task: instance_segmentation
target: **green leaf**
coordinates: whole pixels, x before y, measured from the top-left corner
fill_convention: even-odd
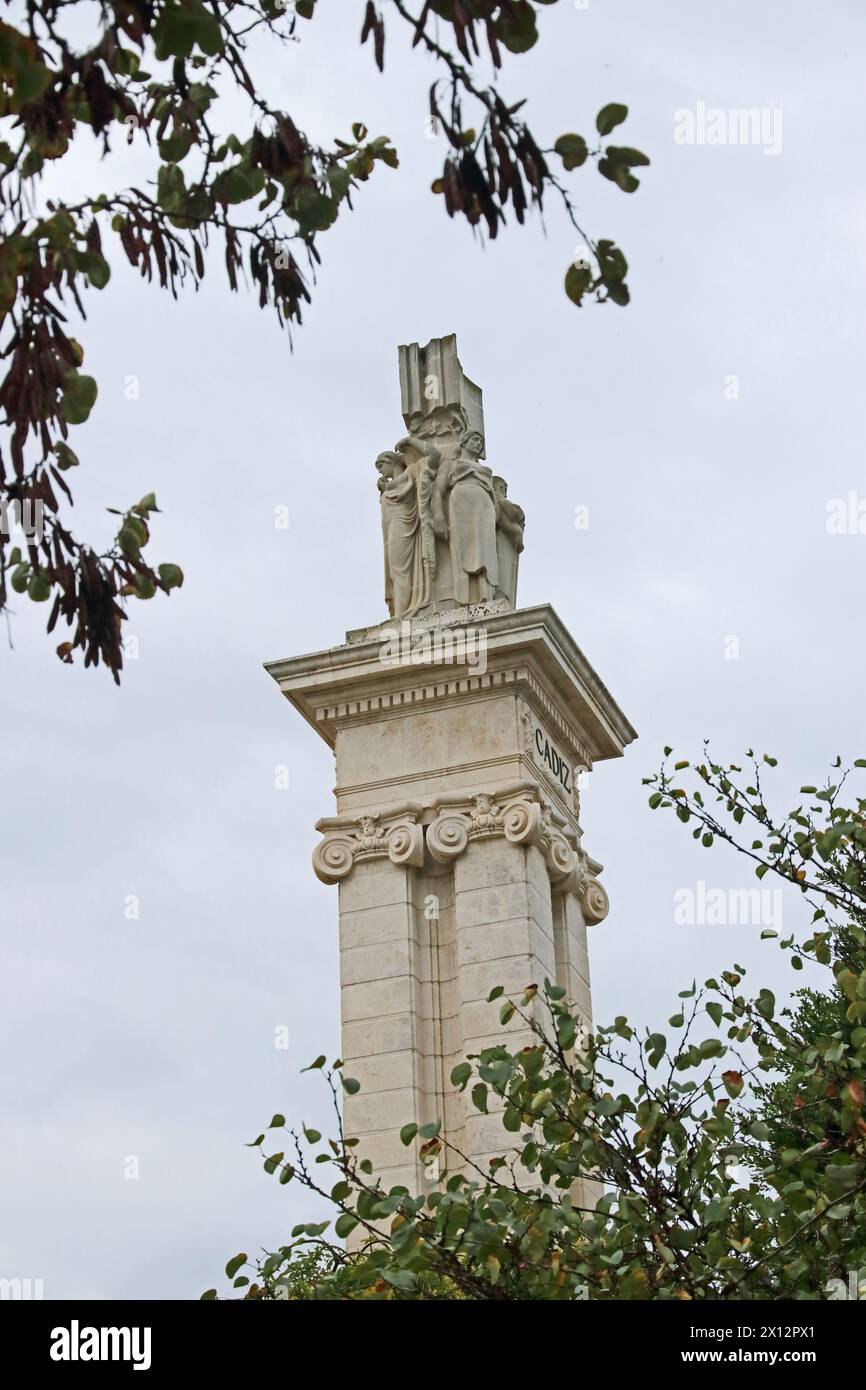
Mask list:
[[[307,1223],[303,1228],[306,1235],[315,1238],[323,1234],[330,1224],[330,1219],[319,1223]]]
[[[772,1019],[775,1011],[775,997],[772,992],[767,989],[761,989],[755,1005],[762,1017],[768,1020]]]
[[[609,103],[600,110],[596,118],[596,128],[600,135],[607,136],[614,128],[625,120],[628,114],[628,107],[619,103]]]
[[[510,52],[518,54],[526,52],[533,47],[538,38],[537,26],[535,12],[526,0],[512,0],[508,9],[500,12],[493,25],[496,35]]]
[[[652,1067],[657,1067],[665,1054],[667,1043],[665,1036],[659,1033],[651,1033],[647,1039],[644,1046],[649,1062]]]
[[[142,518],[130,513],[125,516],[123,529],[129,533],[135,540],[137,549],[141,547],[148,541],[149,535],[148,527]]]
[[[610,145],[606,148],[605,153],[606,157],[613,162],[619,162],[629,167],[646,167],[650,165],[650,159],[643,152],[631,147],[622,147]],[[689,766],[688,759],[676,767],[684,767]]]
[[[157,200],[159,204],[167,213],[172,214],[180,213],[183,209],[187,194],[185,179],[182,170],[174,163],[160,165],[157,175]]]
[[[470,1063],[466,1062],[462,1062],[453,1069],[450,1075],[450,1080],[452,1085],[463,1090],[472,1074],[472,1067]]]
[[[302,1069],[302,1073],[310,1070],[321,1069],[326,1064],[326,1057],[323,1053],[310,1065]]]
[[[231,1259],[225,1266],[225,1274],[229,1279],[233,1279],[240,1269],[247,1263],[248,1257],[246,1253],[240,1253]]]
[[[78,466],[79,460],[77,456],[69,446],[63,441],[57,441],[52,447],[57,459],[57,466],[62,472],[72,467]]]
[[[161,159],[167,163],[177,163],[183,160],[189,152],[194,142],[195,132],[191,127],[184,127],[174,131],[172,135],[158,140],[158,149]]]
[[[567,270],[565,277],[565,291],[568,298],[579,307],[586,292],[590,289],[593,278],[592,272],[589,266],[577,265],[572,263]]]
[[[418,1126],[414,1122],[403,1126],[400,1131],[400,1139],[404,1146],[411,1144],[418,1132]]]
[[[90,283],[96,289],[103,289],[110,279],[110,267],[104,256],[100,252],[90,251],[83,254],[80,258],[80,267],[87,276]]]
[[[156,56],[161,62],[173,57],[189,58],[195,45],[207,56],[214,56],[223,50],[222,34],[219,22],[203,5],[194,0],[183,0],[182,4],[169,1],[162,9],[153,30]]]
[[[621,249],[608,239],[600,239],[597,244],[597,255],[601,277],[611,297],[618,303],[628,303],[628,293],[623,282],[627,273],[628,265],[626,258]],[[670,794],[675,797],[683,797],[685,792],[674,788]],[[614,298],[614,290],[621,289],[626,293]]]
[[[345,1212],[340,1215],[335,1222],[334,1231],[337,1237],[344,1239],[356,1228],[359,1223],[358,1218],[351,1213]]]
[[[292,200],[289,210],[290,214],[297,222],[300,235],[307,238],[318,231],[324,231],[332,225],[338,214],[338,203],[317,189],[305,186],[298,190]]]
[[[35,602],[44,602],[51,596],[51,585],[46,577],[41,572],[35,572],[31,576],[27,584],[27,591],[29,598]]]
[[[20,111],[21,107],[35,102],[42,96],[51,82],[53,75],[50,69],[38,61],[28,62],[18,64],[15,75],[14,108]]]
[[[843,1189],[848,1190],[856,1185],[862,1173],[863,1163],[858,1161],[854,1161],[849,1164],[835,1163],[828,1164],[826,1171],[826,1177],[830,1183]]]
[[[344,1077],[342,1080],[343,1089],[350,1095],[355,1095],[361,1090],[361,1083],[356,1079],[349,1077]]]
[[[268,1128],[284,1127],[286,1123],[285,1116],[277,1112],[273,1117]]]
[[[216,201],[234,205],[242,203],[260,194],[264,187],[266,180],[265,172],[260,168],[241,162],[221,172],[213,182],[213,195]]]
[[[142,540],[138,532],[133,526],[126,522],[118,533],[117,540],[119,546],[124,555],[132,559],[137,559],[140,551]]]
[[[647,166],[650,161],[642,152],[628,147],[609,146],[598,165],[599,171],[603,176],[617,184],[622,190],[631,193],[639,187],[639,180],[632,174],[632,166]],[[689,765],[685,762],[676,764],[677,768]]]
[[[471,1095],[472,1101],[475,1108],[483,1113],[487,1113],[487,1109],[488,1087],[483,1083],[478,1083],[472,1088]]]
[[[581,166],[586,161],[588,154],[588,148],[585,140],[582,136],[572,133],[567,133],[560,136],[556,141],[554,147],[555,152],[561,157],[565,170],[571,170]]]
[[[73,370],[68,374],[64,391],[61,400],[61,409],[68,424],[80,424],[87,420],[97,398],[97,383],[93,377],[82,375]]]

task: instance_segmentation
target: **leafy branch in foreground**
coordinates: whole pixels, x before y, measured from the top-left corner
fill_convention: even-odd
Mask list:
[[[842,805],[839,761],[825,789],[803,788],[807,800],[779,819],[769,811],[760,781],[777,760],[753,758],[745,787],[738,766],[715,764],[707,756],[694,770],[684,761],[649,778],[652,808],[673,809],[686,824],[693,819],[707,848],[719,837],[756,859],[759,876],[772,872],[809,895],[814,909],[810,936],[776,944],[826,973],[820,1004],[781,1011],[770,989],[746,990],[740,964],[685,990],[664,1031],[639,1031],[623,1016],[587,1035],[561,987],[547,981],[510,1000],[498,989],[503,1025],[518,1014],[533,1041],[518,1051],[493,1046],[457,1065],[450,1078],[476,1111],[501,1115],[504,1151],[483,1172],[451,1143],[438,1124],[405,1126],[401,1138],[429,1165],[438,1162],[423,1193],[382,1187],[341,1121],[340,1090],[355,1093],[359,1084],[320,1057],[311,1067],[324,1072],[332,1093],[336,1137],[326,1141],[317,1130],[287,1128],[284,1115],[274,1115],[270,1129],[288,1133],[283,1148],[263,1156],[265,1171],[329,1201],[337,1212],[332,1235],[350,1239],[351,1253],[326,1238],[331,1221],[298,1224],[285,1244],[251,1262],[241,1253],[227,1264],[226,1276],[256,1297],[364,1299],[812,1299],[830,1297],[866,1264],[866,877],[866,798]],[[735,829],[750,818],[762,824],[761,843],[740,844]],[[687,770],[700,784],[691,791],[680,785]],[[265,1133],[251,1145],[264,1152]]]
[[[270,102],[250,63],[257,44],[298,44],[305,22],[314,19],[316,0],[238,0],[220,4],[196,0],[38,0],[10,7],[16,22],[0,21],[0,348],[8,367],[0,388],[0,423],[7,438],[0,456],[0,609],[8,614],[13,593],[50,603],[48,631],[62,618],[74,631],[56,650],[66,663],[81,648],[86,666],[103,661],[119,682],[126,598],[148,599],[183,582],[178,566],[153,566],[145,556],[147,520],[140,503],[128,510],[114,545],[102,553],[75,537],[61,518],[62,502],[71,503],[70,472],[80,461],[68,443],[69,428],[88,419],[97,398],[97,381],[83,370],[85,349],[69,330],[70,311],[84,319],[86,294],[110,284],[109,241],[142,277],[177,295],[183,287],[200,285],[211,250],[220,248],[232,291],[246,278],[286,330],[300,324],[320,256],[319,241],[379,165],[397,166],[397,154],[387,136],[370,137],[362,121],[324,147],[306,134],[287,111]],[[428,101],[450,147],[437,188],[449,212],[496,236],[510,203],[518,222],[553,189],[587,245],[587,257],[569,269],[566,290],[578,305],[587,296],[627,303],[626,258],[610,240],[593,241],[581,231],[560,174],[595,158],[603,175],[627,192],[638,185],[630,170],[649,161],[638,151],[612,146],[590,150],[583,138],[569,133],[545,150],[522,119],[522,101],[508,105],[497,88],[475,80],[484,35],[487,53],[498,69],[503,50],[520,55],[537,41],[539,8],[523,0],[426,0],[415,15],[399,0],[380,8],[368,0],[360,40],[371,39],[378,69],[384,69],[386,12],[438,66],[448,99],[434,80]],[[82,133],[96,137],[107,169],[117,142],[155,151],[151,180],[65,202],[44,186]],[[609,103],[596,119],[600,141],[626,117],[626,107]],[[226,128],[229,106],[239,98],[251,111],[249,128],[238,133]],[[477,133],[464,115],[464,102],[479,111]],[[24,546],[13,546],[13,519],[25,533]]]

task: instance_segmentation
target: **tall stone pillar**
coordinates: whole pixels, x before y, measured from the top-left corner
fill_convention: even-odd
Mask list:
[[[605,918],[609,907],[598,864],[582,847],[579,787],[596,762],[621,755],[634,731],[550,605],[518,610],[495,578],[497,542],[504,529],[522,550],[523,513],[488,484],[493,472],[480,462],[476,436],[483,440],[481,392],[462,378],[452,338],[400,350],[401,382],[409,436],[378,462],[391,622],[349,633],[343,645],[266,665],[285,696],[335,752],[337,812],[317,822],[321,838],[312,855],[316,875],[339,890],[343,1061],[362,1086],[345,1099],[344,1123],[385,1184],[419,1190],[432,1177],[421,1161],[418,1142],[406,1148],[399,1138],[403,1125],[441,1120],[443,1137],[462,1158],[448,1166],[481,1167],[507,1146],[499,1117],[479,1115],[450,1085],[450,1071],[467,1054],[501,1041],[525,1044],[517,1016],[504,1031],[489,993],[499,984],[512,994],[546,978],[561,984],[589,1024],[591,1005],[586,927]],[[458,567],[468,564],[482,601],[466,606],[449,597]],[[438,407],[425,387],[424,364],[433,361],[447,397]]]

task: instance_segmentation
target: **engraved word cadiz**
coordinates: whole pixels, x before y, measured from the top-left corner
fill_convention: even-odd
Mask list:
[[[561,755],[551,743],[540,727],[535,726],[533,738],[535,750],[539,759],[550,771],[554,779],[558,782],[570,798],[573,794],[573,787],[572,768],[568,761]]]

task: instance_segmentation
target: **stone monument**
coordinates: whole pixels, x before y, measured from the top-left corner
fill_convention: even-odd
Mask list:
[[[345,1096],[344,1125],[387,1187],[402,1183],[417,1192],[438,1179],[437,1164],[424,1164],[417,1141],[407,1149],[399,1138],[401,1126],[440,1119],[451,1171],[469,1161],[481,1167],[508,1147],[499,1116],[478,1114],[449,1084],[450,1071],[466,1055],[503,1040],[522,1047],[526,1028],[516,1017],[504,1031],[488,995],[499,984],[511,993],[547,978],[564,986],[588,1026],[592,1017],[586,926],[603,921],[609,909],[599,863],[582,847],[579,789],[596,762],[621,755],[636,734],[550,605],[516,608],[518,565],[523,546],[524,512],[508,498],[506,482],[486,464],[482,392],[462,373],[454,335],[398,348],[404,436],[375,460],[382,520],[386,622],[349,632],[344,645],[266,664],[285,696],[335,752],[337,813],[320,819],[312,867],[322,883],[339,885],[342,1045],[345,1073],[361,1081],[360,1093]]]

